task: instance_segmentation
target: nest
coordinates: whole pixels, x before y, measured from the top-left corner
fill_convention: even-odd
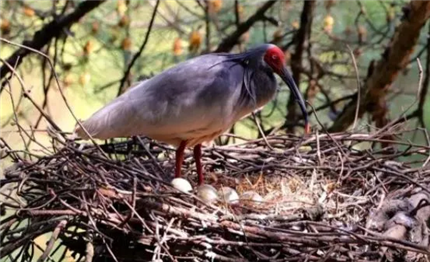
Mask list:
[[[379,148],[373,144],[382,141],[385,134],[315,134],[304,137],[278,135],[237,144],[204,148],[203,155],[207,183],[217,188],[228,186],[236,189],[241,194],[245,191],[254,191],[263,197],[263,202],[241,201],[230,204],[223,200],[208,205],[193,193],[183,193],[170,186],[174,165],[174,151],[168,147],[145,138],[104,144],[100,146],[53,139],[54,154],[25,160],[13,151],[8,151],[15,164],[6,170],[2,185],[2,194],[5,199],[1,206],[1,258],[12,261],[63,261],[325,261],[429,261],[430,178],[426,160],[430,148],[396,140],[383,142],[392,146]],[[186,152],[183,175],[192,182],[197,181],[191,152]],[[35,240],[42,235],[47,235],[45,243]]]

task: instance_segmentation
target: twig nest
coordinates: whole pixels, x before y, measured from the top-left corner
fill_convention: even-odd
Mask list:
[[[186,179],[182,178],[174,178],[171,183],[172,186],[178,190],[182,192],[188,193],[188,192],[192,191],[192,187],[191,185]]]
[[[213,186],[205,184],[206,185],[200,185],[197,189],[197,193],[198,197],[202,199],[206,204],[212,203],[219,199],[217,191]]]
[[[229,203],[234,203],[238,202],[239,198],[239,196],[235,190],[229,187],[221,187],[218,193],[219,196],[221,201]]]
[[[253,191],[245,191],[240,197],[240,201],[243,201],[245,203],[253,203],[258,204],[262,202],[263,202],[263,198],[257,193]]]

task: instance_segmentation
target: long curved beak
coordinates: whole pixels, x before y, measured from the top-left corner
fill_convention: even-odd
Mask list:
[[[310,129],[306,107],[305,102],[301,95],[300,91],[291,75],[288,71],[288,69],[284,66],[280,72],[279,75],[283,81],[284,81],[291,91],[300,107],[301,110],[305,121],[305,131],[306,133],[310,133]]]

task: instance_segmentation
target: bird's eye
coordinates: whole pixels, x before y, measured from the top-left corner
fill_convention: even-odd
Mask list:
[[[278,56],[274,55],[272,57],[273,60],[278,60]]]

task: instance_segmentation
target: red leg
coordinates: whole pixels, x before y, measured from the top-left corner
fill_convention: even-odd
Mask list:
[[[201,158],[202,155],[201,150],[201,144],[199,144],[194,147],[194,155],[196,166],[198,177],[198,183],[199,185],[203,184],[204,180],[202,169]]]
[[[175,178],[177,178],[181,176],[181,169],[184,158],[184,152],[186,145],[187,142],[186,141],[182,141],[179,146],[176,150],[176,157],[175,174]]]

